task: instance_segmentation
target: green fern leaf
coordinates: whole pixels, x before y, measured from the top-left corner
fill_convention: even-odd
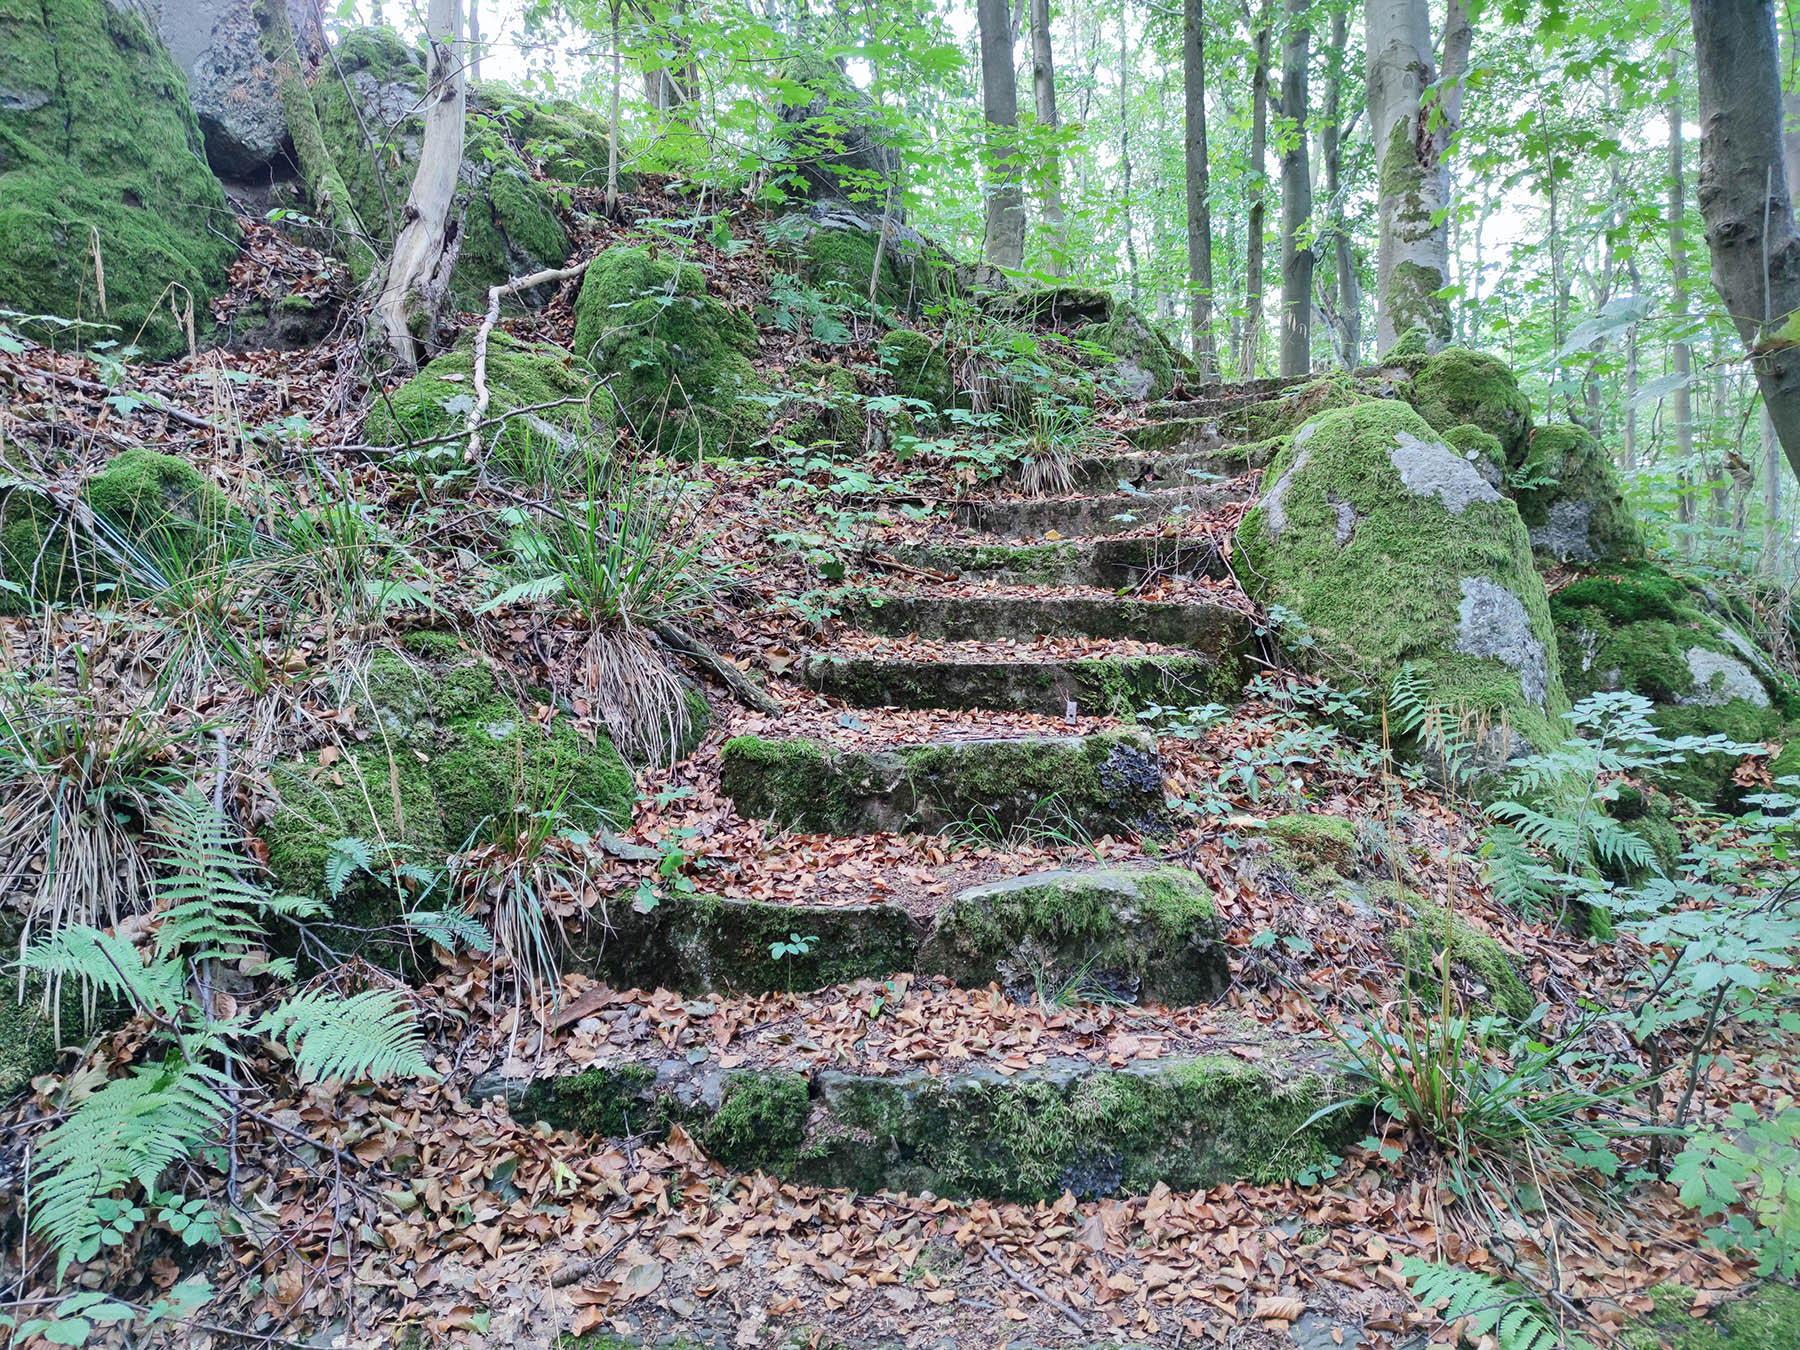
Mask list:
[[[84,925],[72,925],[44,936],[22,955],[21,966],[56,980],[73,977],[109,995],[129,1000],[136,1008],[166,1014],[175,1011],[183,1001],[183,972],[180,963],[157,959],[147,965],[139,951],[124,938]]]
[[[333,1077],[345,1080],[382,1080],[395,1077],[429,1077],[432,1073],[423,1056],[423,1036],[411,1011],[393,992],[370,989],[346,998],[328,991],[302,992],[282,1002],[253,1024],[252,1031],[280,1039],[292,1053],[302,1076],[311,1082]]]

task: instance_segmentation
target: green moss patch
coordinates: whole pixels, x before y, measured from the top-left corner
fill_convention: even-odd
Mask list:
[[[1356,849],[1356,832],[1351,822],[1340,818],[1311,814],[1288,814],[1273,818],[1267,823],[1266,833],[1275,846],[1290,857],[1305,870],[1320,868],[1342,874],[1348,869]]]
[[[1539,427],[1530,437],[1526,458],[1514,477],[1524,484],[1513,493],[1537,554],[1553,562],[1606,562],[1642,556],[1644,537],[1636,515],[1627,502],[1610,456],[1584,427],[1562,424]]]
[[[1032,874],[965,890],[940,911],[920,957],[920,971],[943,974],[967,988],[995,981],[1023,996],[1036,992],[1097,989],[1176,1007],[1211,1000],[1229,984],[1229,970],[1211,893],[1197,875],[1172,867],[1149,871],[1115,870],[1055,871]]]
[[[891,374],[896,392],[907,398],[919,401],[940,412],[951,406],[957,397],[947,358],[939,345],[925,333],[900,328],[885,335],[878,346],[878,358],[883,369]]]
[[[709,295],[701,268],[660,257],[652,246],[612,246],[586,272],[576,305],[575,354],[607,378],[617,400],[640,436],[667,454],[727,453],[747,447],[767,435],[769,417],[756,398],[765,390],[749,359],[757,352],[756,330],[746,315]]]
[[[1785,1284],[1763,1283],[1712,1309],[1705,1319],[1696,1319],[1689,1311],[1694,1301],[1694,1291],[1673,1285],[1659,1285],[1649,1291],[1655,1306],[1641,1324],[1624,1329],[1623,1342],[1633,1350],[1770,1350],[1778,1346],[1800,1345],[1800,1292]]]
[[[1404,915],[1400,925],[1388,935],[1389,950],[1414,978],[1414,992],[1428,992],[1437,990],[1447,949],[1452,973],[1488,1004],[1516,1020],[1528,1018],[1538,1001],[1508,952],[1496,939],[1476,928],[1465,917],[1408,893],[1401,893],[1400,900]]]
[[[1509,367],[1496,357],[1462,348],[1450,348],[1428,358],[1419,367],[1410,386],[1409,397],[1421,415],[1436,430],[1445,434],[1458,425],[1469,424],[1499,440],[1509,466],[1523,464],[1531,431],[1530,404]]]

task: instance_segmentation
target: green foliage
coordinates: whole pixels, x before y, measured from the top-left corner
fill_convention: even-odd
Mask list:
[[[286,1044],[304,1081],[317,1082],[331,1077],[351,1081],[431,1076],[422,1052],[422,1035],[411,1010],[388,990],[371,989],[345,997],[329,991],[304,991],[286,999],[251,1026],[251,1032],[272,1037]]]
[[[1421,1306],[1437,1310],[1446,1323],[1465,1323],[1465,1334],[1475,1338],[1491,1337],[1498,1350],[1585,1350],[1588,1343],[1579,1336],[1570,1337],[1547,1316],[1535,1296],[1518,1287],[1482,1273],[1455,1268],[1413,1257],[1404,1257],[1401,1268]]]

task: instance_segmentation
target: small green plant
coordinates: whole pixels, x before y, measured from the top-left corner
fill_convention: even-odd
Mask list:
[[[1668,1179],[1678,1187],[1681,1200],[1718,1225],[1707,1235],[1710,1242],[1723,1251],[1739,1251],[1756,1258],[1758,1275],[1788,1280],[1800,1275],[1800,1109],[1790,1107],[1764,1119],[1748,1102],[1736,1102],[1729,1107],[1728,1125],[1697,1131],[1674,1161]]]
[[[797,933],[790,933],[786,941],[775,941],[770,944],[771,959],[778,960],[789,957],[809,956],[820,940],[817,935],[803,937]]]
[[[1578,1336],[1571,1336],[1549,1319],[1537,1297],[1522,1288],[1481,1273],[1460,1269],[1412,1257],[1403,1258],[1402,1271],[1420,1305],[1437,1310],[1446,1323],[1463,1323],[1465,1332],[1471,1339],[1491,1340],[1498,1350],[1589,1350],[1588,1342]]]

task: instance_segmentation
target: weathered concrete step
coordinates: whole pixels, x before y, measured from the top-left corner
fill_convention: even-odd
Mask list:
[[[1060,1057],[1010,1073],[987,1067],[877,1075],[783,1063],[730,1071],[681,1059],[623,1060],[594,1065],[574,1074],[526,1080],[484,1076],[470,1090],[474,1100],[502,1098],[515,1119],[589,1135],[660,1134],[679,1123],[722,1164],[735,1171],[761,1170],[801,1184],[1030,1202],[1072,1193],[1080,1199],[1149,1193],[1159,1182],[1179,1192],[1238,1182],[1273,1183],[1315,1166],[1355,1128],[1347,1111],[1312,1120],[1340,1091],[1318,1045],[1311,1041],[1250,1032],[1209,1054],[1134,1061],[1117,1069],[1084,1058]]]
[[[931,658],[868,654],[810,654],[798,667],[799,677],[807,686],[857,707],[936,708],[1027,712],[1056,717],[1101,715],[1128,719],[1152,704],[1180,707],[1235,699],[1245,683],[1242,665],[1234,656],[1129,655],[1082,658],[1022,655],[1015,659],[987,654]]]
[[[943,975],[962,987],[980,989],[998,982],[1020,1000],[1048,991],[1074,1001],[1096,997],[1176,1007],[1209,1002],[1229,987],[1229,964],[1212,894],[1201,877],[1182,867],[1145,865],[1043,871],[966,889],[944,905],[928,928],[917,923],[897,904],[831,905],[735,900],[712,896],[669,896],[649,911],[618,908],[576,940],[567,968],[600,978],[615,988],[670,989],[683,994],[799,993],[909,972]],[[804,952],[787,945],[795,933],[815,939]]]
[[[954,518],[966,528],[1006,538],[1040,537],[1053,532],[1069,537],[1121,534],[1152,522],[1204,514],[1246,499],[1250,492],[1244,484],[1224,484],[1154,492],[1140,492],[1014,501],[972,501],[957,504]]]
[[[1193,417],[1153,422],[1129,429],[1123,434],[1136,453],[1164,462],[1172,462],[1186,467],[1207,468],[1227,476],[1234,476],[1265,465],[1273,455],[1274,447],[1266,443],[1239,444],[1222,429],[1220,417]]]
[[[845,606],[845,621],[866,632],[891,636],[915,636],[953,641],[1023,639],[1044,635],[1108,639],[1125,638],[1183,648],[1208,656],[1240,652],[1249,642],[1252,630],[1248,617],[1233,608],[1205,601],[1143,601],[1108,595],[1046,595],[889,595],[877,604],[865,598]]]
[[[1079,736],[957,740],[873,750],[839,748],[809,740],[769,740],[747,735],[727,741],[722,750],[721,786],[742,816],[772,821],[777,827],[844,836],[881,831],[935,833],[959,826],[985,831],[1022,829],[1063,835],[1160,834],[1167,830],[1160,758],[1153,739],[1140,731]]]
[[[1152,537],[1135,536],[1020,544],[935,543],[897,547],[888,551],[899,562],[952,577],[971,576],[997,584],[1096,587],[1109,590],[1134,587],[1151,578],[1162,577],[1180,580],[1228,575],[1217,543],[1210,538]]]
[[[1152,483],[1169,488],[1189,487],[1237,477],[1251,467],[1242,449],[1234,446],[1220,446],[1214,449],[1184,448],[1178,452],[1167,453],[1151,448],[1088,457],[1073,461],[1069,469],[1077,489],[1109,489],[1122,482],[1142,488]]]
[[[1143,415],[1148,419],[1193,418],[1212,416],[1275,398],[1290,389],[1311,381],[1313,376],[1271,377],[1232,383],[1222,383],[1182,388],[1169,398],[1147,404]]]

